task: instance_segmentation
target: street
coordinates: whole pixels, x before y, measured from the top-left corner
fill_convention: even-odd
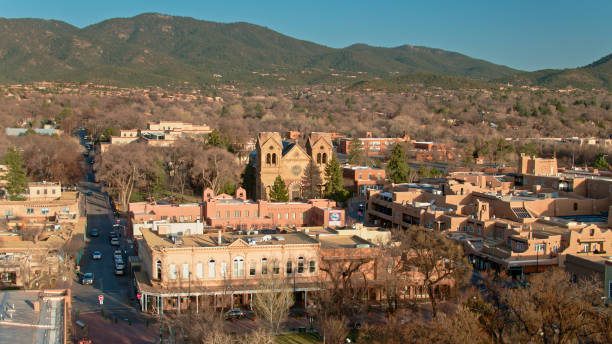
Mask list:
[[[101,192],[95,184],[84,182],[81,187],[84,194],[91,190],[91,195],[87,195],[87,235],[85,253],[81,262],[80,267],[82,273],[91,272],[94,276],[93,286],[74,283],[72,287],[73,303],[73,308],[81,313],[99,312],[102,306],[99,304],[98,295],[104,295],[103,304],[105,311],[110,311],[121,316],[133,315],[136,310],[130,303],[129,296],[129,278],[125,276],[114,276],[114,262],[113,253],[118,247],[110,245],[109,235],[115,222],[113,213],[108,202],[107,196]],[[95,250],[102,253],[102,260],[93,260],[91,255]],[[94,229],[98,229],[100,236],[91,238],[90,232]],[[120,239],[122,250],[126,247],[123,234]],[[125,254],[123,260],[127,260]]]
[[[86,199],[86,209],[87,217],[86,238],[83,258],[79,264],[81,273],[92,272],[94,279],[93,285],[82,285],[77,275],[71,283],[72,303],[73,314],[78,314],[77,318],[85,321],[90,328],[89,337],[97,342],[104,342],[112,336],[120,333],[123,341],[131,342],[132,336],[142,336],[136,341],[143,341],[143,336],[146,331],[140,330],[136,333],[122,327],[144,326],[146,316],[140,313],[139,304],[131,288],[130,280],[128,271],[124,276],[115,276],[114,251],[119,248],[124,252],[123,259],[126,264],[128,257],[132,250],[126,243],[124,230],[120,230],[120,246],[112,246],[110,242],[110,235],[114,225],[117,221],[110,204],[108,196],[95,181],[95,177],[92,167],[92,157],[86,156],[84,166],[84,180],[79,187],[81,193]],[[102,308],[105,315],[109,317],[114,330],[104,331],[107,325],[101,326],[98,322],[105,319],[102,314]],[[93,261],[92,256],[93,251],[99,251],[102,255],[102,259]],[[100,236],[92,237],[91,233],[94,228],[98,230]],[[86,141],[81,133],[81,144],[86,147]],[[104,297],[102,306],[99,299],[100,294]],[[113,341],[118,342],[116,337]]]

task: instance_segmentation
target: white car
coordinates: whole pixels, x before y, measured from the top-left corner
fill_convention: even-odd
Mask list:
[[[92,259],[95,260],[100,260],[102,259],[102,255],[101,252],[97,251],[94,251],[92,254]]]
[[[119,246],[120,244],[118,238],[112,238],[111,241],[111,245],[114,246]]]
[[[114,257],[115,259],[119,258],[123,258],[122,251],[120,250],[115,250],[114,253]]]

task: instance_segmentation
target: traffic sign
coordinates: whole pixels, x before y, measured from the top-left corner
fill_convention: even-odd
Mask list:
[[[99,301],[99,304],[102,305],[103,303],[104,297],[103,295],[99,295],[98,297]]]
[[[141,292],[137,292],[137,294],[136,295],[138,300],[141,300],[142,295]]]

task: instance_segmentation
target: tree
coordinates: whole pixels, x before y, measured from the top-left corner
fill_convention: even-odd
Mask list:
[[[269,194],[269,198],[271,202],[289,202],[289,197],[288,192],[284,180],[278,175],[275,180]]]
[[[597,158],[593,164],[593,168],[600,169],[609,169],[610,167],[603,154],[600,154]]]
[[[2,163],[7,166],[8,170],[3,178],[7,183],[6,190],[10,199],[15,200],[21,199],[21,195],[26,192],[28,180],[26,170],[23,163],[21,152],[14,147],[8,147],[8,148],[2,160]]]
[[[528,142],[521,147],[520,152],[523,153],[528,156],[532,156],[537,157],[538,155],[538,150],[536,146],[533,142]]]
[[[118,146],[112,144],[109,148],[96,163],[97,177],[106,184],[110,191],[118,196],[122,209],[126,209],[135,186],[139,182],[146,181],[145,177],[148,171],[151,155],[148,151],[146,145],[138,143]]]
[[[443,296],[440,288],[444,282],[453,283],[455,290],[463,283],[468,273],[471,269],[471,265],[464,257],[462,247],[447,238],[439,232],[423,228],[413,227],[405,231],[399,231],[395,233],[397,239],[400,243],[400,248],[403,252],[402,265],[402,271],[410,271],[414,266],[418,271],[424,287],[427,291],[432,309],[433,318],[437,317],[439,300]]]
[[[361,164],[363,161],[363,154],[364,152],[363,145],[362,141],[358,138],[353,138],[350,143],[349,146],[349,153],[348,160],[349,164]]]
[[[339,201],[343,201],[347,199],[348,193],[343,186],[343,182],[342,169],[335,155],[332,155],[332,157],[327,164],[325,168],[325,197]]]
[[[302,179],[302,183],[303,197],[307,199],[319,198],[322,184],[323,184],[318,166],[311,160],[305,169],[303,178]]]
[[[560,270],[550,270],[530,277],[530,286],[507,291],[507,305],[511,311],[507,315],[515,320],[523,338],[520,342],[569,343],[576,342],[609,343],[612,338],[612,312],[608,309],[603,308],[602,294],[601,281],[584,280],[570,285],[571,275]]]
[[[331,257],[322,259],[319,268],[322,272],[321,291],[314,296],[318,311],[318,317],[323,318],[330,316],[340,317],[349,309],[356,310],[364,306],[363,297],[366,292],[365,283],[367,282],[364,269],[370,265],[374,260],[374,256],[370,257],[366,256],[364,257],[360,256],[358,257],[339,258]]]
[[[272,331],[276,334],[279,332],[280,326],[288,317],[290,309],[294,302],[293,292],[291,286],[283,279],[268,273],[267,277],[261,280],[259,287],[263,292],[255,294],[253,298],[253,309],[257,315],[265,320]]]
[[[194,183],[203,189],[208,188],[212,189],[215,194],[218,194],[222,186],[226,183],[237,183],[239,178],[238,173],[239,170],[235,159],[232,154],[221,148],[214,147],[207,149],[199,150],[193,162],[193,166],[191,169],[191,176]]]
[[[255,166],[251,164],[247,164],[241,176],[241,185],[245,190],[249,199],[255,199],[256,191],[256,170]]]
[[[147,183],[147,194],[150,199],[158,200],[163,197],[166,189],[167,183],[167,176],[165,167],[162,161],[156,157],[148,172],[146,177]]]
[[[73,138],[62,136],[52,136],[35,134],[15,138],[14,142],[22,151],[23,160],[29,176],[36,181],[50,181],[59,182],[65,185],[73,185],[78,183],[82,178],[84,170],[82,166],[83,158],[81,148],[77,140]]]
[[[223,144],[220,133],[217,129],[213,129],[213,131],[207,136],[206,141],[207,145],[215,147],[221,147]]]
[[[387,166],[387,174],[391,180],[395,183],[404,183],[409,181],[409,175],[410,169],[406,160],[406,154],[402,145],[397,143],[392,150],[391,155],[389,162]]]

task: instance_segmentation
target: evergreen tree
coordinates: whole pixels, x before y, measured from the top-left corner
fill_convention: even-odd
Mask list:
[[[277,176],[275,180],[271,190],[270,191],[269,197],[271,202],[285,202],[289,201],[289,197],[285,182],[283,180],[280,176]]]
[[[207,136],[206,141],[207,145],[217,147],[221,147],[223,143],[222,140],[221,136],[218,130],[217,129],[213,129],[213,131]]]
[[[167,183],[167,176],[165,167],[162,161],[156,158],[153,165],[152,165],[147,177],[148,182],[149,196],[151,198],[158,200],[162,198],[166,189]]]
[[[593,164],[593,168],[600,169],[609,169],[610,167],[610,166],[603,155],[601,153]]]
[[[347,196],[348,192],[343,188],[343,182],[342,169],[335,155],[332,155],[331,159],[328,163],[325,168],[325,197],[339,201],[344,201]]]
[[[3,178],[7,183],[6,190],[10,199],[15,200],[21,200],[21,195],[25,193],[27,189],[27,172],[24,166],[21,154],[15,147],[9,147],[2,161],[3,164],[6,165],[8,170],[6,174]]]
[[[304,171],[304,176],[302,180],[303,193],[303,197],[309,199],[316,198],[320,198],[320,187],[323,183],[320,175],[320,171],[316,164],[311,160]]]
[[[350,145],[349,143],[349,153],[348,162],[351,164],[361,164],[363,159],[363,145],[362,141],[358,138],[354,138],[351,141]]]
[[[241,176],[241,181],[242,179],[241,185],[245,190],[249,199],[255,199],[256,191],[256,168],[251,164],[247,164]]]
[[[406,158],[406,154],[402,145],[397,143],[392,150],[391,155],[389,162],[387,166],[387,174],[390,179],[395,183],[404,183],[409,181],[410,168],[409,167]]]

